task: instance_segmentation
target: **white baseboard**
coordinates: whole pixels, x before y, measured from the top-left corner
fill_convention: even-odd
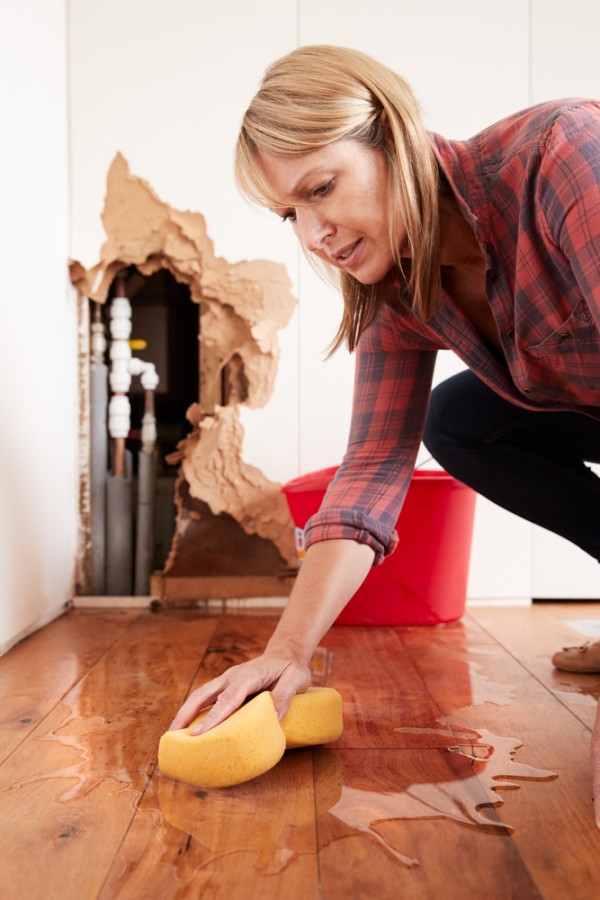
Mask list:
[[[288,597],[267,596],[267,597],[235,598],[209,598],[197,600],[195,604],[198,609],[220,612],[230,612],[240,610],[258,608],[265,608],[282,609],[287,603]],[[75,609],[88,609],[135,608],[149,608],[158,598],[151,596],[87,596],[73,596],[70,606]]]
[[[155,598],[151,596],[105,596],[84,595],[72,597],[70,604],[71,608],[76,609],[102,609],[135,608],[148,608]]]

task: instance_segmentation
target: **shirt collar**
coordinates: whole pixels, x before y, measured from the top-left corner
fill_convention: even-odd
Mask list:
[[[473,141],[451,141],[434,132],[429,132],[429,137],[437,162],[445,176],[463,215],[472,228],[481,246],[488,240],[488,230],[483,180],[480,170],[478,156]]]

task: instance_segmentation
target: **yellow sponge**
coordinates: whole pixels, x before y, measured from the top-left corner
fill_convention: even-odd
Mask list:
[[[343,729],[341,696],[335,689],[315,687],[293,697],[288,711],[280,723],[270,693],[266,691],[259,694],[240,708],[224,721],[204,734],[191,736],[190,731],[207,714],[207,709],[185,729],[166,732],[160,739],[158,755],[159,768],[163,773],[198,786],[209,787],[222,787],[236,785],[262,774],[272,768],[282,757],[285,749],[332,742],[340,736]]]
[[[286,744],[270,692],[262,692],[240,708],[224,721],[205,733],[192,737],[188,732],[206,715],[206,711],[185,729],[166,732],[160,739],[158,754],[159,769],[164,773],[198,786],[211,787],[231,786],[251,779],[266,772],[276,764],[283,755]]]
[[[324,687],[311,687],[305,692],[294,696],[288,711],[280,723],[286,738],[286,749],[304,746],[329,743],[338,739],[343,731],[342,706],[341,696],[336,689]]]

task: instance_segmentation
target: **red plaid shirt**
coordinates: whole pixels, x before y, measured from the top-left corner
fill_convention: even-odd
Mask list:
[[[320,509],[307,525],[306,544],[343,537],[371,545],[379,562],[397,546],[395,526],[409,484],[424,427],[436,353],[441,348],[450,348],[489,386],[512,403],[535,410],[575,410],[600,418],[600,101],[571,100],[544,104],[511,116],[463,143],[430,134],[433,150],[478,241],[487,266],[486,292],[502,343],[503,359],[490,349],[466,317],[442,289],[437,312],[426,325],[410,313],[410,299],[401,288],[384,307],[376,322],[363,335],[358,344],[351,432],[343,463]]]

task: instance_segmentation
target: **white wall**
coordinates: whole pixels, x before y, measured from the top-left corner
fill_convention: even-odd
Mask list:
[[[0,442],[0,649],[61,610],[70,596],[77,527],[76,490],[76,336],[75,299],[68,280],[68,186],[66,54],[67,22],[65,0],[20,0],[3,10],[0,38],[0,118],[3,136],[0,145],[0,249],[2,279],[0,345],[0,408],[2,412]]]
[[[571,0],[567,5],[559,0],[532,0],[531,27],[531,102],[536,103],[554,97],[592,96],[600,99],[600,64],[598,58],[597,36],[600,32],[600,5],[593,0]],[[600,575],[597,562],[565,540],[540,528],[531,528],[531,595],[538,598],[573,598],[587,599],[600,597]]]
[[[575,93],[600,95],[600,76],[594,39],[600,30],[600,5],[594,0],[506,0],[502,5],[490,0],[421,0],[370,0],[212,0],[71,0],[71,91],[72,255],[88,266],[96,261],[103,236],[100,220],[106,172],[117,149],[123,151],[134,173],[148,179],[160,196],[175,207],[204,212],[217,253],[230,259],[269,258],[286,264],[300,301],[297,313],[282,337],[282,361],[275,394],[266,410],[245,411],[246,458],[278,481],[340,460],[348,428],[353,363],[343,352],[324,365],[322,353],[334,332],[340,312],[340,299],[317,279],[298,252],[291,235],[276,219],[249,207],[237,196],[231,175],[231,156],[239,120],[268,62],[299,44],[318,42],[345,44],[370,52],[407,76],[421,101],[428,126],[454,138],[465,137],[502,116],[538,100]],[[480,499],[478,509],[469,595],[473,597],[524,597],[535,591],[536,530]],[[457,369],[452,356],[443,353],[436,378],[441,379]]]

